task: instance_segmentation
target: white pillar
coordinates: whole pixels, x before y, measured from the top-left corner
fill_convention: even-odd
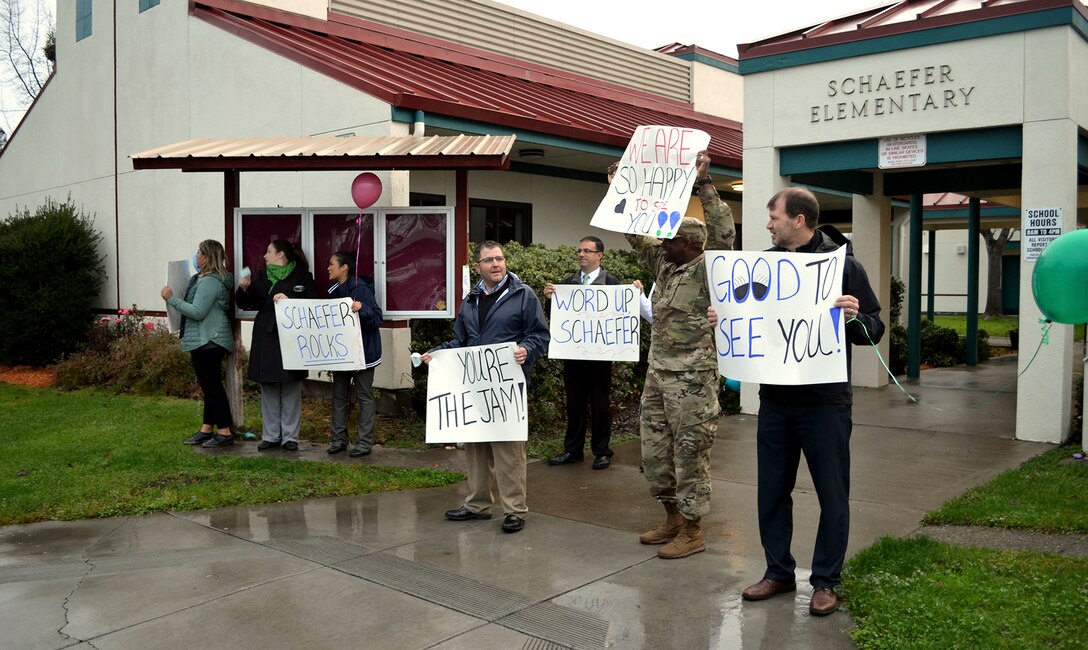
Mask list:
[[[853,237],[853,248],[854,256],[866,270],[869,280],[882,308],[881,318],[890,330],[890,279],[891,219],[891,200],[883,194],[883,174],[875,174],[873,178],[873,190],[871,195],[853,195],[852,205]],[[877,387],[888,385],[888,374],[872,346],[855,347],[852,359],[852,382],[854,386]],[[885,361],[889,358],[889,348],[890,332],[886,332],[876,348]]]
[[[766,229],[767,213],[766,203],[775,193],[788,185],[785,178],[779,175],[779,154],[776,148],[768,146],[757,148],[745,148],[743,161],[745,186],[743,194],[743,211],[746,216],[741,225],[745,250],[763,250],[771,246],[770,235]],[[759,411],[758,385],[753,383],[743,383],[741,393],[740,406],[743,413],[753,414]]]
[[[1031,279],[1035,264],[1021,256],[1020,326],[1018,372],[1023,373],[1038,347],[1038,353],[1027,372],[1017,381],[1017,408],[1016,439],[1060,443],[1070,433],[1073,354],[1073,326],[1053,323],[1047,335],[1048,343],[1040,347],[1043,325],[1038,322],[1042,316],[1033,296]],[[1076,229],[1077,195],[1077,124],[1069,119],[1052,119],[1023,123],[1022,209],[1059,208],[1063,211],[1062,229],[1065,233]]]

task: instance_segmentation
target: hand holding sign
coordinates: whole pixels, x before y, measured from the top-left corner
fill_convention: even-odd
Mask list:
[[[591,220],[591,225],[612,231],[645,235],[666,239],[674,237],[687,205],[692,185],[699,171],[697,155],[705,150],[710,141],[710,136],[702,131],[687,128],[663,126],[639,126],[636,130],[621,160],[609,169],[610,183],[609,189]],[[704,177],[710,160],[707,156],[701,173]]]

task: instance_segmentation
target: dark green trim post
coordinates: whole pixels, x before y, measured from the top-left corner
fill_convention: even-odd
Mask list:
[[[918,378],[920,374],[920,342],[921,320],[920,316],[921,290],[922,224],[923,226],[922,194],[912,194],[910,199],[909,266],[907,287],[908,297],[908,351],[907,374],[909,378]]]
[[[968,208],[967,235],[967,294],[966,317],[966,365],[970,367],[978,365],[978,348],[979,262],[980,198],[970,198]]]
[[[934,322],[935,286],[935,270],[936,248],[936,230],[930,229],[928,232],[928,248],[929,252],[927,260],[927,318],[930,322]]]

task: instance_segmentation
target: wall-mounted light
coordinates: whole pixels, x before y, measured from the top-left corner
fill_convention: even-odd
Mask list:
[[[520,158],[527,159],[539,159],[544,157],[545,153],[543,149],[530,148],[528,149],[521,149],[518,154]]]
[[[731,190],[738,193],[742,193],[744,189],[744,185],[743,180],[739,179],[732,182],[729,186]]]

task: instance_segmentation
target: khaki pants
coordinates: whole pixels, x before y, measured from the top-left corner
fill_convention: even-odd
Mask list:
[[[522,441],[465,443],[467,464],[469,493],[465,501],[467,509],[478,514],[490,514],[497,490],[504,514],[523,517],[528,511],[526,503],[526,443]]]

